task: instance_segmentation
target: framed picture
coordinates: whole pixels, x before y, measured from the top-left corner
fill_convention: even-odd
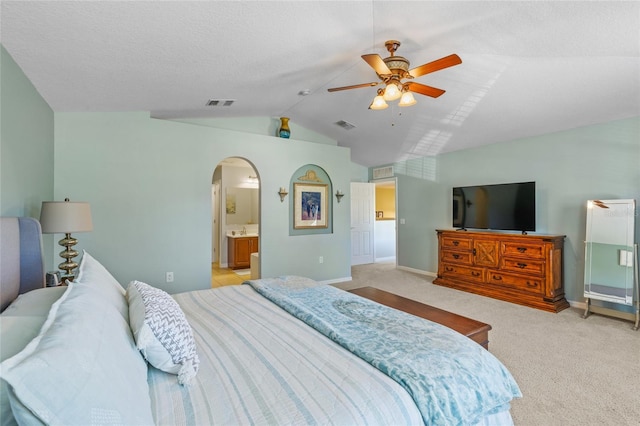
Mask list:
[[[328,184],[294,183],[294,229],[324,228],[328,228],[328,218],[329,212],[327,207],[328,201]]]
[[[236,194],[231,193],[227,192],[226,197],[226,213],[229,214],[235,214],[236,212]]]

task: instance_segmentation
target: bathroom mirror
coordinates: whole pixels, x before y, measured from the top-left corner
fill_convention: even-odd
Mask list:
[[[259,224],[259,189],[255,188],[247,188],[231,187],[226,190],[225,204],[226,218],[226,224],[240,225],[255,224]]]
[[[637,261],[634,239],[635,200],[629,199],[617,200],[588,200],[587,207],[585,253],[584,295],[587,299],[587,309],[585,318],[588,314],[590,299],[594,299],[627,305],[633,305],[635,281],[635,265]]]

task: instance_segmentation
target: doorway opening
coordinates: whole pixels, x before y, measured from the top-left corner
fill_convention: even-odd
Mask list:
[[[235,157],[229,157],[220,162],[215,169],[212,180],[212,238],[211,281],[212,287],[240,284],[249,278],[259,278],[259,244],[261,211],[260,206],[260,179],[255,167],[246,159]]]
[[[396,256],[397,250],[397,201],[396,178],[384,179],[374,181],[375,187],[375,219],[374,234],[375,242],[374,244],[375,262],[392,262],[397,264]]]

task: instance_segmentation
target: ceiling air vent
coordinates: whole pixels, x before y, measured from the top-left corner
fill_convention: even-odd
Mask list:
[[[209,106],[230,106],[236,101],[233,99],[211,99],[207,101],[206,105]]]
[[[373,179],[377,179],[393,177],[393,166],[389,166],[385,167],[377,168],[373,169]]]
[[[346,130],[350,130],[356,127],[354,124],[347,122],[343,120],[341,120],[335,123],[335,124],[345,129]]]

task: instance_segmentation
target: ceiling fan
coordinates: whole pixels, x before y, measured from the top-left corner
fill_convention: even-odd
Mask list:
[[[405,80],[409,80],[462,63],[458,55],[453,54],[414,68],[409,69],[410,62],[406,58],[394,55],[401,43],[396,40],[389,40],[384,43],[391,56],[383,59],[377,54],[366,54],[361,56],[375,71],[380,81],[333,88],[328,88],[329,92],[339,91],[365,87],[372,87],[384,83],[385,89],[379,88],[377,94],[369,109],[383,109],[388,107],[385,101],[400,99],[399,106],[410,106],[416,103],[411,92],[417,93],[435,98],[440,96],[446,91],[444,90],[411,81],[402,82]]]

